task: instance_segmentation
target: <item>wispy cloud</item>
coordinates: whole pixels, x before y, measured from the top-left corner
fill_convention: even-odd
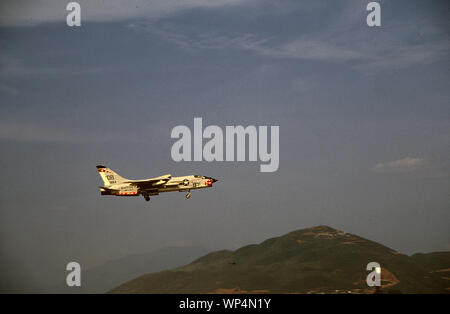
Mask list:
[[[360,52],[349,49],[330,43],[307,37],[301,37],[279,46],[269,47],[257,46],[253,47],[258,54],[280,58],[293,58],[309,60],[328,61],[346,61],[359,59],[363,57]]]
[[[223,35],[213,32],[200,32],[195,35],[187,35],[168,27],[160,27],[156,26],[152,23],[146,22],[136,22],[128,24],[128,28],[132,29],[137,32],[154,34],[160,36],[160,38],[175,45],[184,50],[193,52],[205,49],[216,50],[228,49],[243,50],[252,50],[257,51],[264,48],[264,44],[270,40],[269,38],[259,38],[255,35],[248,33],[243,33],[232,37]]]
[[[17,78],[21,78],[25,77],[28,78],[48,76],[67,76],[93,74],[111,70],[112,69],[98,66],[68,66],[64,65],[56,66],[50,66],[42,65],[36,66],[27,64],[17,57],[6,54],[0,54],[0,78],[6,79]]]
[[[119,133],[111,130],[107,131],[90,130],[80,127],[69,127],[49,125],[36,121],[27,122],[19,121],[9,122],[11,121],[0,121],[0,140],[20,142],[40,142],[63,143],[77,143],[81,144],[90,143],[101,143],[113,141],[131,142],[138,143],[148,143],[147,137],[133,133],[133,130],[125,130],[121,129]]]
[[[185,33],[182,29],[172,26],[168,23],[161,24],[144,21],[129,24],[129,28],[158,35],[163,39],[187,51],[192,52],[208,49],[213,50],[229,49],[246,51],[269,58],[288,59],[324,62],[341,63],[362,72],[368,72],[381,71],[387,69],[400,69],[419,64],[427,64],[448,59],[450,48],[450,41],[445,31],[434,26],[431,19],[420,21],[419,26],[412,25],[403,21],[384,20],[385,24],[377,30],[369,29],[365,23],[365,4],[358,1],[347,1],[340,10],[334,12],[334,18],[323,22],[319,32],[315,29],[300,30],[296,36],[292,31],[278,36],[263,35],[257,32],[250,33],[246,32],[225,35],[220,29],[199,29],[195,32]],[[420,40],[411,40],[415,33],[423,35]],[[314,11],[310,14],[320,14],[319,10]],[[279,13],[281,20],[286,12]],[[328,8],[320,8],[326,11]]]
[[[90,134],[77,132],[64,129],[45,126],[33,123],[22,123],[0,122],[0,139],[5,140],[24,142],[61,142],[65,143],[84,142],[96,142],[104,140],[102,137]]]
[[[78,0],[82,11],[82,21],[109,22],[140,18],[153,19],[157,19],[177,13],[187,9],[196,8],[214,8],[234,5],[247,2],[252,0],[147,0]],[[65,23],[67,13],[66,8],[67,2],[55,0],[2,0],[0,6],[0,25],[5,26],[21,26],[34,25],[49,22],[58,22]]]
[[[170,28],[159,28],[151,23],[132,23],[127,26],[137,31],[144,31],[159,35],[162,39],[172,43],[182,49],[190,52],[194,52],[207,49],[212,50],[221,50],[226,49],[248,51],[260,56],[271,58],[294,59],[338,63],[346,63],[357,70],[364,71],[377,71],[385,69],[401,69],[416,64],[423,64],[430,63],[448,58],[450,43],[449,39],[443,39],[426,42],[412,43],[403,41],[400,35],[380,35],[379,40],[366,41],[359,30],[354,30],[344,35],[333,32],[315,36],[308,34],[282,41],[278,38],[270,37],[263,37],[256,34],[246,33],[237,34],[233,36],[226,36],[219,33],[209,32],[200,32],[194,35],[187,35]]]
[[[388,162],[376,164],[373,168],[374,171],[382,173],[403,173],[415,171],[424,168],[427,164],[424,159],[411,157],[408,157]]]
[[[157,27],[152,24],[153,22],[179,14],[189,9],[200,8],[218,9],[241,5],[252,14],[262,14],[261,10],[254,9],[272,3],[267,1],[243,0],[127,0],[79,0],[82,10],[82,21],[108,22],[124,20],[142,21],[129,24],[131,28],[150,31],[186,50],[193,51],[203,49],[231,49],[249,51],[260,56],[271,58],[285,58],[326,62],[345,63],[361,71],[374,71],[403,68],[416,64],[430,63],[439,60],[448,60],[450,41],[443,31],[433,27],[431,20],[421,21],[417,27],[408,23],[384,20],[381,28],[369,32],[364,19],[366,15],[365,4],[360,1],[348,1],[333,13],[333,18],[324,20],[321,32],[309,31],[299,31],[297,36],[289,35],[272,37],[255,33],[245,32],[225,35],[219,31],[200,29],[194,34],[185,34],[182,30]],[[63,24],[66,16],[65,3],[54,0],[37,0],[33,1],[7,0],[0,5],[0,25],[25,25],[59,21]],[[276,4],[277,10],[271,13],[282,19],[284,14],[289,14],[294,2],[283,1]],[[432,33],[431,39],[416,41],[405,40],[418,26],[421,32]],[[312,14],[317,14],[319,18],[327,8],[318,9],[313,6],[308,8]],[[52,74],[65,69],[39,69]]]

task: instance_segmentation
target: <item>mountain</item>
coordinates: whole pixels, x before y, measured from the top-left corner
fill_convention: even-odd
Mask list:
[[[436,280],[441,283],[442,286],[446,287],[446,293],[450,293],[450,262],[450,252],[434,252],[425,254],[421,253],[417,253],[411,256],[412,260],[426,268],[429,273],[436,275]]]
[[[209,249],[197,247],[166,247],[147,253],[137,254],[124,257],[87,270],[82,275],[82,287],[78,289],[70,288],[65,283],[61,283],[58,287],[54,287],[50,292],[69,293],[103,293],[126,281],[130,280],[144,274],[168,269],[182,265],[190,262],[205,254],[210,253]]]
[[[289,233],[283,236],[269,239],[257,245],[249,245],[234,251],[225,250],[213,252],[202,257],[187,265],[173,269],[145,275],[125,283],[110,291],[110,293],[349,293],[374,293],[375,289],[367,286],[366,279],[369,272],[365,270],[368,263],[374,261],[381,265],[382,288],[377,292],[412,293],[449,293],[449,280],[441,278],[449,275],[450,265],[449,251],[427,254],[417,254],[411,257],[400,253],[375,242],[325,226],[319,226]]]

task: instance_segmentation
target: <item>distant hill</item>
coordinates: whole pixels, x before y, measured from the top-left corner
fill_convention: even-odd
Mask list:
[[[125,283],[109,292],[114,293],[349,293],[373,293],[376,289],[366,286],[366,265],[373,260],[382,266],[382,287],[380,292],[413,293],[448,293],[450,284],[450,252],[442,252],[407,256],[375,242],[325,226],[319,226],[289,233],[283,236],[269,239],[257,245],[248,245],[235,251],[223,250],[210,253],[187,265],[173,269],[145,275]]]
[[[144,274],[172,268],[191,262],[201,256],[210,252],[209,249],[194,247],[166,247],[147,253],[131,255],[116,260],[110,261],[102,265],[89,269],[82,273],[82,287],[78,289],[68,288],[65,283],[61,283],[60,287],[54,287],[51,292],[68,293],[104,293],[109,290],[122,283],[133,279]]]

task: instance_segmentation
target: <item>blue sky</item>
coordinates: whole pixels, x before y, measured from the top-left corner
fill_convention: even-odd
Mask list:
[[[235,248],[306,227],[323,224],[372,239],[404,253],[449,250],[450,133],[448,4],[444,1],[381,1],[382,27],[369,29],[366,24],[366,1],[287,1],[223,0],[222,1],[82,1],[82,27],[70,29],[65,23],[65,4],[54,1],[2,1],[0,12],[0,170],[5,183],[0,190],[0,246],[5,283],[35,290],[63,275],[65,263],[75,259],[88,268],[112,259],[165,246],[192,245],[214,249]],[[280,169],[274,173],[259,173],[259,162],[173,162],[170,157],[172,127],[181,124],[193,127],[193,117],[203,117],[203,125],[280,125]],[[147,203],[140,199],[100,198],[98,188],[101,182],[94,165],[104,163],[125,177],[140,178],[169,173],[176,175],[199,173],[221,179],[212,190],[194,192],[188,202],[180,192],[161,195]]]

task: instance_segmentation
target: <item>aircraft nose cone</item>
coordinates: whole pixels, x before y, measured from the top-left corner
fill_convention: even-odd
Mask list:
[[[212,181],[214,183],[220,180],[213,178]]]

